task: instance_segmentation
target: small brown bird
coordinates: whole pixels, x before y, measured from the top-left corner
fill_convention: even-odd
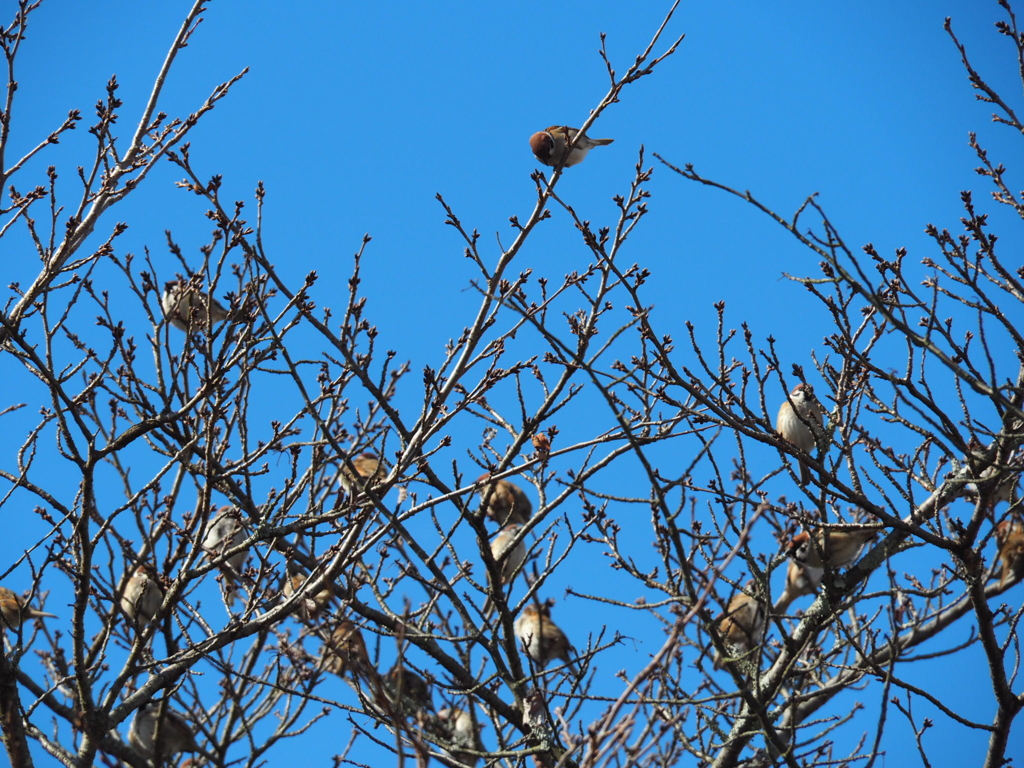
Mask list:
[[[998,546],[998,557],[1002,564],[1001,571],[1000,586],[1005,587],[1024,577],[1024,524],[1019,521],[1004,520],[997,526],[995,535]]]
[[[723,640],[738,657],[749,652],[763,641],[765,621],[765,608],[762,602],[750,594],[739,592],[730,599],[726,613],[716,621],[718,630]],[[723,669],[724,661],[716,650],[714,662],[714,669]],[[751,581],[746,588],[753,593],[755,587]]]
[[[128,742],[141,756],[154,761],[158,755],[162,758],[168,758],[181,752],[198,752],[199,748],[193,735],[195,729],[182,715],[172,710],[163,700],[148,702],[138,709],[132,721],[128,736]]]
[[[566,156],[569,141],[574,142],[563,167],[570,167],[583,161],[588,153],[592,148],[611,144],[614,139],[591,139],[585,134],[580,134],[577,129],[566,126],[559,126],[555,125],[534,134],[530,138],[531,149],[539,161],[545,165],[553,167],[559,165]]]
[[[8,588],[0,587],[0,613],[2,613],[2,626],[14,629],[19,628],[26,619],[46,618],[58,618],[53,614],[38,610],[28,605],[28,600],[18,595]]]
[[[334,592],[332,586],[328,584],[313,595],[306,594],[300,601],[300,612],[306,620],[315,620],[323,610],[328,607],[334,596]],[[287,567],[288,571],[284,582],[283,591],[285,598],[291,598],[294,594],[302,589],[308,577],[289,562]]]
[[[371,486],[378,482],[384,477],[386,468],[378,456],[368,453],[362,453],[350,459],[358,476],[353,475],[347,464],[342,462],[341,467],[340,482],[346,493],[353,494],[359,491],[363,481]]]
[[[485,514],[488,518],[497,522],[501,527],[510,523],[525,524],[532,515],[532,504],[524,491],[518,486],[505,479],[490,481],[490,473],[486,473],[476,480],[478,484],[485,483],[477,491],[482,503],[486,498],[487,502]]]
[[[813,542],[809,533],[804,531],[796,535],[789,544],[790,553],[793,558],[807,567],[820,583],[820,578],[826,564],[834,570],[847,566],[856,560],[867,543],[875,538],[877,530],[869,528],[857,528],[846,530],[830,529],[815,530]]]
[[[434,710],[430,685],[420,676],[403,665],[396,663],[385,676],[383,687],[390,701],[397,704],[400,699],[406,715],[417,715]]]
[[[542,670],[551,661],[557,659],[569,665],[571,670],[575,673],[569,652],[574,651],[565,634],[550,618],[551,600],[543,604],[529,603],[524,607],[515,624],[515,632],[527,654]]]
[[[219,508],[209,523],[202,545],[207,552],[210,559],[219,560],[226,553],[244,543],[247,537],[239,509],[228,505]],[[228,605],[233,604],[237,596],[241,573],[248,555],[248,550],[240,550],[218,563],[224,579],[224,596]]]
[[[161,298],[161,308],[171,325],[183,331],[206,329],[208,325],[207,302],[210,301],[209,325],[217,325],[229,317],[228,311],[214,298],[205,293],[200,282],[194,278],[187,281],[178,279],[166,282]]]
[[[150,623],[158,611],[164,599],[164,590],[157,578],[151,574],[150,569],[144,565],[138,565],[126,585],[119,604],[132,621],[141,626]]]
[[[490,543],[490,550],[492,555],[501,571],[501,584],[496,588],[500,589],[510,584],[526,558],[526,550],[525,541],[521,540],[513,547],[514,540],[522,529],[522,524],[510,524],[502,528]],[[493,603],[489,596],[484,605],[483,611],[485,615],[489,614]]]
[[[376,676],[376,671],[370,660],[361,631],[353,622],[347,619],[341,619],[325,641],[323,647],[324,669],[343,678],[348,674],[355,678],[370,680]]]
[[[475,726],[470,713],[457,707],[440,709],[437,713],[437,720],[441,732],[441,736],[454,747],[471,750],[475,752],[483,752],[484,748],[479,736],[480,728]],[[474,768],[478,763],[480,758],[474,754],[453,750],[450,755],[459,763]]]
[[[796,386],[790,394],[790,398],[781,404],[777,416],[776,429],[780,436],[805,453],[812,454],[816,448],[819,440],[824,436],[822,421],[823,408],[814,394],[812,386],[802,382]],[[807,485],[811,479],[810,469],[801,459],[800,464],[800,485]]]
[[[783,592],[775,603],[774,609],[776,614],[784,614],[792,602],[798,598],[807,595],[815,594],[820,584],[821,574],[820,570],[816,578],[811,569],[796,560],[790,559],[788,564],[786,586]]]

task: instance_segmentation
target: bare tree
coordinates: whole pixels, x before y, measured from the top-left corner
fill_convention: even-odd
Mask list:
[[[39,749],[66,765],[232,765],[261,765],[341,716],[350,735],[334,764],[362,764],[385,752],[398,764],[472,766],[874,765],[885,752],[891,715],[911,723],[924,765],[932,763],[916,703],[935,705],[954,727],[988,733],[987,767],[1005,764],[1022,695],[1015,692],[1021,611],[998,600],[1024,575],[1024,524],[1019,513],[1024,423],[1024,342],[1007,307],[1024,299],[1024,268],[1009,266],[969,192],[960,236],[930,225],[938,253],[923,259],[923,284],[906,256],[850,249],[814,196],[785,218],[751,195],[661,160],[676,175],[738,196],[778,222],[820,259],[819,274],[791,278],[823,303],[832,321],[822,349],[803,362],[786,361],[745,326],[731,331],[722,304],[716,342],[704,345],[691,325],[687,355],[655,324],[643,291],[651,271],[628,261],[626,242],[646,215],[650,169],[642,150],[612,226],[593,228],[556,190],[569,152],[544,154],[563,163],[535,176],[536,204],[496,259],[439,195],[450,225],[464,244],[478,310],[417,382],[399,352],[381,349],[359,275],[368,235],[355,255],[343,307],[326,308],[316,272],[289,286],[263,240],[264,188],[255,190],[255,214],[221,197],[222,179],[192,162],[186,138],[245,73],[220,84],[193,114],[175,119],[159,111],[162,84],[206,10],[198,1],[183,22],[129,140],[114,130],[123,106],[112,78],[92,124],[96,153],[69,182],[54,168],[28,192],[18,192],[26,163],[81,123],[77,111],[17,162],[6,157],[17,88],[13,67],[37,2],[22,1],[1,39],[9,73],[0,126],[0,175],[11,201],[0,210],[0,239],[23,230],[40,263],[31,286],[14,285],[0,317],[3,369],[27,372],[33,386],[12,393],[1,414],[31,405],[41,416],[22,446],[0,464],[5,506],[33,497],[40,541],[4,570],[0,719],[12,765],[28,766]],[[195,260],[167,233],[165,259],[123,252],[106,213],[128,195],[145,195],[147,176],[159,162],[177,166],[183,191],[202,197],[214,231]],[[990,672],[992,718],[978,722],[906,676],[917,658],[983,656]],[[553,208],[577,227],[591,263],[559,284],[535,279],[514,260]],[[566,626],[550,583],[581,557],[602,558],[616,577],[569,594],[616,616],[615,630]],[[621,75],[602,47],[609,87],[581,134],[635,82],[653,74],[683,40],[666,36],[675,7]],[[1013,108],[975,71],[947,21],[974,88],[1007,127],[1024,132]],[[972,135],[994,201],[1023,215],[1024,205]],[[150,320],[145,331],[126,328],[111,307],[108,284],[133,297]],[[609,664],[635,627],[658,639],[626,672]],[[878,726],[865,729],[838,696],[854,690],[882,702]],[[1008,2],[998,30],[1013,42],[1024,81],[1024,39]],[[928,555],[928,571],[904,572],[898,556],[912,547]],[[625,522],[649,526],[653,547],[619,535]],[[74,598],[66,611],[46,610],[58,582]],[[974,627],[966,643],[939,645],[957,622]],[[85,309],[99,316],[99,333],[76,327]],[[1016,362],[994,354],[1004,346],[1017,350]],[[756,452],[778,456],[765,471]],[[792,497],[770,493],[783,478]]]

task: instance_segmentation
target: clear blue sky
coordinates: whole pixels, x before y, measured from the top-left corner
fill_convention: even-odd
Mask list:
[[[542,13],[518,3],[278,3],[267,0],[212,1],[203,23],[172,72],[162,109],[175,116],[196,109],[215,86],[248,66],[252,70],[192,135],[192,163],[206,175],[224,174],[225,198],[250,201],[258,179],[266,184],[265,241],[272,259],[295,285],[312,269],[321,275],[314,298],[322,305],[343,306],[350,263],[364,233],[372,234],[363,273],[371,320],[381,329],[380,347],[395,349],[417,369],[441,361],[445,344],[469,322],[476,305],[471,266],[434,196],[440,191],[468,228],[480,230],[484,252],[498,259],[495,232],[510,243],[509,215],[527,216],[535,198],[528,136],[551,123],[580,125],[607,90],[607,76],[597,53],[601,31],[616,69],[623,72],[647,43],[670,3],[550,3]],[[641,145],[676,164],[752,192],[781,214],[789,213],[815,191],[851,246],[872,242],[883,256],[905,245],[914,261],[931,252],[926,223],[959,231],[960,189],[983,189],[966,136],[974,129],[995,158],[1011,166],[1010,187],[1021,188],[1019,139],[989,121],[990,109],[976,101],[942,21],[950,15],[977,68],[1004,94],[1021,102],[1011,46],[991,26],[1003,14],[994,0],[833,3],[683,3],[667,35],[687,34],[677,54],[610,108],[589,133],[616,139],[564,174],[558,192],[596,225],[615,223],[614,195],[626,192]],[[649,216],[629,242],[627,258],[653,270],[646,294],[661,328],[685,345],[684,321],[696,323],[698,337],[711,341],[715,331],[714,301],[726,301],[732,327],[748,320],[758,341],[774,335],[783,354],[806,365],[827,330],[813,301],[780,275],[814,272],[814,259],[767,219],[732,198],[685,181],[656,164]],[[89,119],[111,73],[122,83],[121,136],[129,136],[188,2],[49,2],[36,12],[19,66],[13,155],[39,141],[75,106]],[[162,234],[168,228],[192,257],[210,233],[201,199],[173,188],[180,173],[167,166],[100,225],[103,233],[117,220],[131,224],[117,248],[139,254],[148,247],[164,270],[175,271]],[[556,210],[513,265],[554,279],[591,261],[564,214]],[[968,708],[976,690],[983,703],[970,716],[989,723],[991,695],[983,667],[939,663],[921,670],[932,691]],[[975,764],[987,743],[983,735],[952,728],[934,710],[915,713],[940,720],[924,739],[939,765]],[[82,129],[43,156],[18,180],[21,191],[42,181],[46,164],[56,164],[69,187],[91,137]],[[599,631],[601,612],[571,599],[560,604],[556,618],[580,635]],[[639,637],[609,658],[606,669],[639,668],[661,640]],[[917,764],[908,727],[893,718],[886,766]],[[303,739],[310,766],[343,748],[330,740],[342,721],[335,715],[317,740]],[[550,584],[553,595],[569,584],[583,590],[605,564],[580,562]],[[3,241],[6,283],[30,279],[36,264]],[[9,457],[35,417],[32,407],[8,428],[2,451]],[[0,565],[14,561],[33,538],[29,531],[0,542]],[[989,205],[995,230],[1014,245],[1007,214]],[[876,691],[851,732],[873,731]],[[966,620],[942,645],[967,636]],[[1018,586],[1006,598],[1019,601],[1024,587]],[[286,760],[286,745],[270,761]]]

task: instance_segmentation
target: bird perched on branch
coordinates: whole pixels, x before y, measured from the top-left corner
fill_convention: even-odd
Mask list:
[[[816,447],[819,439],[824,436],[822,421],[823,408],[814,394],[813,387],[805,383],[800,383],[792,391],[788,399],[781,404],[777,416],[776,429],[780,436],[805,453],[812,454]],[[800,485],[807,485],[811,478],[810,468],[800,459]]]
[[[358,492],[362,481],[371,486],[384,477],[386,468],[379,457],[369,453],[361,453],[350,460],[355,469],[357,475],[353,475],[346,462],[342,461],[340,473],[340,482],[345,491],[350,494]]]
[[[531,150],[540,162],[548,166],[559,166],[568,151],[568,156],[563,167],[568,167],[582,162],[592,148],[611,144],[614,139],[592,139],[574,128],[556,125],[531,135],[530,142]],[[570,152],[568,145],[571,140],[573,145]]]
[[[200,751],[193,735],[195,729],[182,715],[170,709],[165,700],[147,702],[136,712],[129,730],[128,742],[136,751],[149,760],[155,760],[158,755],[162,758],[168,758],[179,753]]]
[[[1000,586],[1005,587],[1024,577],[1024,524],[1016,520],[1005,520],[997,526],[995,535],[998,546],[998,557],[1002,564],[1001,571]]]
[[[300,611],[305,620],[315,620],[324,609],[328,607],[335,594],[330,584],[326,584],[314,594],[305,594],[300,602]],[[296,566],[289,562],[283,588],[284,598],[289,598],[301,590],[307,579],[307,575],[299,570]]]
[[[422,716],[434,709],[430,685],[419,675],[412,671],[407,667],[396,662],[385,676],[383,686],[388,698],[396,707],[400,706],[406,715],[417,717]]]
[[[514,541],[523,527],[521,524],[510,524],[502,528],[490,543],[490,551],[501,573],[501,584],[491,586],[492,591],[501,589],[510,583],[526,559],[526,550],[525,541],[521,539],[518,543],[513,546]],[[490,597],[486,600],[483,610],[485,615],[489,613],[493,602]]]
[[[177,279],[166,282],[161,297],[161,308],[172,326],[186,332],[205,329],[209,326],[218,324],[228,319],[229,313],[217,300],[203,291],[201,283],[194,278],[189,280]],[[207,311],[209,305],[209,316]]]
[[[8,588],[0,587],[0,612],[2,616],[3,626],[13,629],[19,628],[26,619],[46,618],[58,618],[54,614],[41,611],[28,605],[28,600],[18,595]]]
[[[341,619],[324,642],[322,653],[326,670],[341,677],[350,674],[353,678],[372,680],[376,678],[377,673],[370,660],[362,634],[357,625],[348,619]]]
[[[813,536],[806,531],[802,531],[791,540],[789,547],[791,557],[805,566],[816,575],[818,583],[826,565],[835,570],[847,566],[855,561],[867,543],[875,538],[878,530],[871,528],[854,528],[846,530],[828,528],[815,530]]]
[[[456,707],[449,708],[445,707],[437,712],[437,723],[441,736],[453,746],[478,752],[483,752],[484,748],[479,736],[482,726],[475,726],[470,712]],[[475,755],[464,752],[452,750],[451,755],[458,763],[475,768],[480,758]]]
[[[241,572],[248,554],[247,550],[240,550],[221,560],[222,556],[244,543],[246,535],[240,512],[237,508],[227,505],[219,508],[209,523],[202,545],[212,559],[220,560],[219,566],[225,580],[224,589],[226,602],[230,606],[236,599]]]
[[[762,601],[751,594],[741,591],[732,597],[724,614],[715,621],[719,634],[737,657],[747,653],[762,642],[764,634],[765,618],[765,607]],[[714,669],[722,669],[725,661],[716,650],[714,661]],[[752,594],[755,589],[754,582],[749,582],[746,587]]]
[[[802,563],[790,558],[788,565],[786,585],[784,590],[774,605],[774,609],[777,614],[784,614],[792,602],[801,596],[815,594],[820,584],[821,573],[816,576]]]
[[[559,660],[569,665],[571,671],[575,674],[575,669],[572,664],[570,652],[574,651],[564,632],[550,619],[550,611],[552,601],[548,600],[545,604],[529,603],[524,607],[515,624],[515,632],[528,656],[543,670],[551,660]]]
[[[524,491],[518,486],[505,479],[501,479],[490,481],[491,473],[485,473],[475,482],[483,484],[477,492],[482,500],[486,502],[485,516],[503,526],[511,523],[518,524],[525,524],[532,515],[532,504]]]
[[[146,565],[138,565],[126,585],[120,601],[122,609],[136,625],[142,626],[151,622],[158,611],[164,599],[164,590],[158,579]]]

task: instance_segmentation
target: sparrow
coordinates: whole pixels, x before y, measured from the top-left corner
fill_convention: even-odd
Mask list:
[[[997,526],[995,535],[998,547],[998,557],[1002,564],[1000,583],[1000,587],[1005,587],[1019,580],[1024,574],[1024,523],[1017,521],[1005,520]]]
[[[373,679],[377,673],[369,658],[364,640],[360,630],[353,622],[347,619],[341,619],[325,641],[322,650],[325,670],[344,678],[347,672],[354,678]]]
[[[328,584],[314,594],[304,593],[300,603],[302,616],[307,620],[314,620],[329,605],[334,596],[333,588]],[[283,591],[285,598],[290,598],[297,592],[301,591],[307,579],[307,575],[299,571],[290,562],[287,567],[288,571],[284,582]]]
[[[774,606],[775,613],[784,614],[792,602],[798,598],[807,595],[815,594],[820,584],[822,572],[816,574],[803,563],[790,559],[788,564],[786,584],[784,591],[779,597]]]
[[[479,737],[480,728],[474,725],[472,718],[469,712],[456,707],[440,709],[437,713],[437,723],[440,727],[440,735],[453,746],[471,750],[475,752],[483,752],[484,748]],[[475,768],[479,761],[479,756],[459,751],[451,751],[451,755],[458,763]]]
[[[812,386],[802,382],[793,389],[788,400],[784,401],[779,408],[776,423],[776,429],[779,435],[804,453],[811,454],[817,446],[818,440],[823,437],[822,418],[823,408],[814,394]],[[811,476],[810,468],[801,459],[800,464],[800,484],[805,486],[810,482]]]
[[[987,481],[991,481],[998,477],[994,482],[989,482],[986,489],[987,501],[990,509],[994,509],[1000,502],[1009,502],[1012,508],[1020,502],[1020,490],[1021,468],[1019,462],[1010,468],[991,466],[981,474],[981,484],[985,485]],[[980,498],[981,494],[978,483],[972,483],[967,486],[976,497]]]
[[[498,589],[511,583],[526,557],[526,550],[525,541],[521,540],[513,547],[513,541],[522,529],[522,524],[514,524],[504,526],[490,542],[490,552],[501,572],[501,581]],[[489,596],[483,608],[485,614],[489,613],[492,602]]]
[[[220,507],[210,521],[202,545],[211,559],[220,559],[224,553],[237,547],[247,539],[239,510],[231,505]],[[241,571],[248,554],[246,550],[241,550],[224,559],[219,565],[226,581],[225,593],[229,604],[234,602]]]
[[[340,480],[342,486],[349,495],[358,492],[361,484],[360,480],[371,486],[383,478],[385,468],[379,457],[369,453],[363,453],[352,458],[350,462],[354,465],[358,478],[354,476],[346,463],[342,462]]]
[[[209,320],[211,325],[219,324],[228,318],[229,313],[216,299],[207,295],[199,284],[193,280],[176,279],[166,282],[161,297],[161,308],[171,325],[183,331],[205,329],[208,323],[207,310],[207,302],[210,302]]]
[[[795,536],[789,544],[789,550],[792,558],[805,566],[811,573],[815,574],[819,583],[826,564],[835,570],[853,563],[858,557],[866,544],[876,537],[877,529],[865,528],[857,528],[849,530],[827,529],[815,530],[813,542],[808,532],[803,531]]]
[[[738,657],[745,654],[761,643],[764,635],[765,619],[765,609],[763,603],[754,596],[741,591],[732,597],[724,615],[716,620],[716,626],[723,640]],[[716,650],[714,662],[714,669],[722,669],[725,662]],[[746,587],[749,591],[754,591],[754,585],[751,581]]]
[[[532,515],[532,505],[526,494],[521,488],[507,480],[503,479],[489,482],[491,473],[485,473],[475,482],[487,483],[478,490],[481,500],[487,500],[486,516],[502,526],[512,523],[523,524],[527,522]]]
[[[543,670],[550,661],[558,659],[572,667],[570,652],[574,650],[563,632],[550,618],[551,600],[543,604],[529,603],[524,607],[515,624],[515,633],[530,659]]]
[[[13,629],[18,629],[25,619],[46,618],[58,618],[54,614],[41,611],[29,606],[28,601],[8,588],[0,587],[0,610],[3,626]]]
[[[569,167],[582,162],[589,151],[594,147],[611,144],[614,139],[592,139],[574,128],[556,125],[531,135],[530,142],[531,150],[540,162],[548,166],[558,166],[566,156],[568,142],[572,140],[573,146],[563,166]]]
[[[384,691],[392,702],[401,701],[407,714],[416,714],[432,711],[434,707],[429,684],[420,676],[403,665],[396,663],[385,676],[383,684]]]
[[[168,707],[165,700],[155,701],[151,700],[138,709],[134,717],[128,735],[128,743],[145,758],[155,760],[158,754],[163,759],[182,752],[198,752],[199,748],[193,735],[194,729],[184,717]]]
[[[126,586],[120,601],[121,608],[136,625],[142,626],[151,622],[158,611],[164,599],[164,590],[157,578],[153,576],[147,566],[139,565],[134,571]]]

